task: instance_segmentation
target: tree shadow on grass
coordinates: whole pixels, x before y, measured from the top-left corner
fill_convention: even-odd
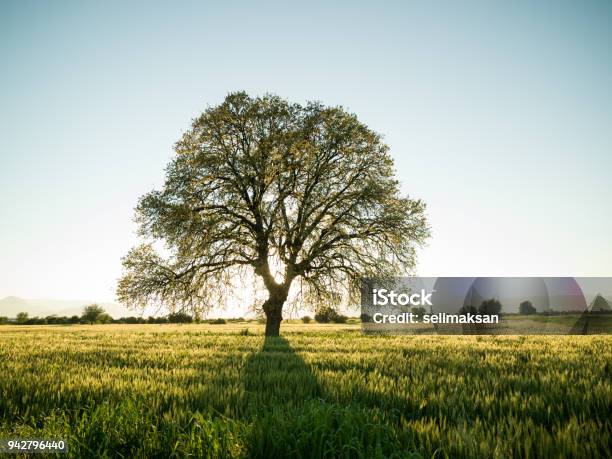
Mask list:
[[[300,407],[306,402],[320,398],[322,394],[321,388],[309,365],[303,359],[291,346],[285,337],[265,337],[263,345],[260,351],[251,355],[245,363],[243,376],[244,386],[244,397],[241,405],[242,415],[248,418],[279,407],[289,410]]]
[[[251,355],[246,362],[243,375],[244,391],[241,417],[249,426],[249,434],[244,440],[246,456],[254,458],[279,457],[297,457],[302,458],[335,457],[358,458],[397,456],[409,456],[412,451],[411,444],[381,417],[381,413],[367,407],[341,402],[328,393],[314,374],[310,366],[283,337],[266,337],[260,352]]]

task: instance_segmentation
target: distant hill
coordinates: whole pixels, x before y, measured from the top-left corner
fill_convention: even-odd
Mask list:
[[[51,315],[66,316],[81,315],[83,307],[88,304],[95,303],[95,301],[85,300],[61,300],[39,299],[23,299],[18,297],[10,296],[0,300],[0,316],[5,316],[13,319],[20,312],[27,312],[30,317],[38,316],[43,317]],[[137,313],[115,303],[97,303],[101,306],[114,318],[129,316],[137,316]]]

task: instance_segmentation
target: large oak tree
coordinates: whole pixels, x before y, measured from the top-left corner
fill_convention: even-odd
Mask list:
[[[382,138],[340,107],[326,107],[319,103],[295,104],[272,95],[253,98],[242,92],[229,94],[221,105],[207,109],[175,145],[176,154],[168,167],[164,187],[143,196],[135,212],[141,235],[151,241],[131,250],[123,260],[124,273],[118,284],[118,299],[129,306],[142,306],[153,303],[161,304],[173,310],[188,308],[198,311],[214,306],[215,294],[239,275],[250,272],[265,288],[268,297],[261,305],[266,317],[266,335],[278,335],[284,306],[292,288],[309,301],[332,301],[345,292],[350,295],[358,291],[361,277],[401,275],[408,273],[415,265],[415,245],[421,244],[428,235],[423,202],[401,196],[388,149]],[[155,239],[165,243],[163,257],[153,248]]]

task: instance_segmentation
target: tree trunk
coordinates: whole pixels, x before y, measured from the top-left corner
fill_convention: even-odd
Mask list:
[[[266,317],[266,321],[265,336],[279,336],[280,329],[280,325],[282,320],[282,308],[284,304],[284,299],[278,298],[272,296],[264,303],[263,307]]]

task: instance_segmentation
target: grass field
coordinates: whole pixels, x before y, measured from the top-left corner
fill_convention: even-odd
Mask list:
[[[368,457],[611,457],[612,338],[608,336],[545,336],[523,337],[497,336],[362,336],[357,325],[284,325],[281,338],[263,339],[261,325],[232,324],[228,325],[160,325],[0,327],[0,437],[64,437],[72,457],[114,456],[121,457]]]

